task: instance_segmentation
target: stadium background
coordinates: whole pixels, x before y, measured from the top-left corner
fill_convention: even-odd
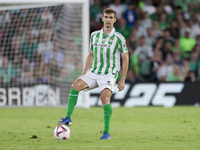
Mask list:
[[[123,0],[89,0],[90,10],[90,33],[95,30],[102,29],[102,24],[101,20],[102,14],[102,10],[107,7],[114,8],[117,12],[117,22],[114,28],[126,37],[129,53],[130,63],[126,81],[127,84],[134,85],[140,83],[154,83],[159,84],[159,82],[169,83],[173,82],[182,83],[187,86],[197,89],[200,78],[200,49],[199,45],[200,41],[200,25],[199,23],[200,1],[196,0],[186,0],[183,4],[182,0],[150,0],[139,1]],[[17,4],[2,4],[1,8],[10,6],[14,6],[18,9],[0,9],[0,79],[1,91],[8,99],[9,95],[9,88],[16,87],[22,89],[25,87],[43,88],[43,95],[47,95],[46,89],[50,88],[54,90],[59,86],[60,94],[60,101],[63,106],[67,103],[67,98],[71,83],[82,73],[82,41],[84,36],[82,33],[82,8],[80,4],[58,5],[38,7],[29,7],[23,8]],[[13,97],[11,105],[17,105],[17,101]],[[29,101],[34,103],[34,92],[32,92],[32,99]],[[194,97],[198,97],[198,91],[195,91]],[[42,98],[41,101],[46,102]],[[22,97],[22,91],[20,96]]]

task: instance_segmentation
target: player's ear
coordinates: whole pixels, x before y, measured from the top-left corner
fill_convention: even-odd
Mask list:
[[[114,24],[117,20],[117,19],[115,16],[114,20]]]

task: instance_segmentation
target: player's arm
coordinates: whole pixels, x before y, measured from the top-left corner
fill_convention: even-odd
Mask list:
[[[90,51],[87,56],[85,64],[84,70],[82,75],[86,74],[90,67],[91,67],[93,60],[93,51],[90,50]]]
[[[90,67],[91,67],[93,60],[93,48],[94,50],[93,42],[93,38],[94,34],[92,32],[90,39],[90,45],[89,50],[90,50],[87,56],[85,64],[84,70],[82,74],[82,75],[86,74]]]
[[[121,54],[122,58],[122,74],[119,82],[118,83],[118,87],[119,91],[125,90],[124,89],[125,85],[125,81],[128,69],[129,61],[129,59],[128,52]]]

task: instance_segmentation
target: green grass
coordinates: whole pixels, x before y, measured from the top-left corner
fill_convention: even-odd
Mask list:
[[[53,133],[57,121],[66,114],[66,108],[0,108],[0,149],[25,149],[48,150],[54,149],[79,150],[96,150],[100,149],[121,150],[127,150],[125,149],[136,150],[146,149],[153,150],[166,150],[170,149],[193,150],[200,150],[200,108],[187,106],[183,107],[178,107],[169,108],[155,107],[117,108],[113,108],[113,112],[111,124],[111,132],[112,140],[98,140],[102,133],[100,133],[103,129],[103,111],[101,107],[97,107],[89,109],[76,108],[73,115],[73,124],[71,128],[71,136],[69,140],[56,140]],[[30,139],[34,135],[38,137],[34,139]]]

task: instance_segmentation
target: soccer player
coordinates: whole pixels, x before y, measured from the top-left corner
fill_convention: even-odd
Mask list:
[[[110,98],[114,90],[115,85],[118,74],[120,70],[120,54],[122,59],[122,74],[119,82],[118,83],[118,87],[119,91],[124,90],[125,84],[125,80],[128,68],[128,51],[125,39],[123,35],[118,32],[116,32],[113,26],[116,21],[116,10],[108,8],[103,11],[103,15],[102,20],[104,24],[102,29],[91,33],[90,46],[90,50],[85,63],[85,67],[82,75],[72,84],[68,100],[68,105],[66,118],[61,118],[61,121],[58,121],[58,124],[64,124],[68,126],[72,125],[71,117],[75,106],[77,102],[78,95],[81,90],[93,88],[100,87],[101,93],[101,101],[103,106],[104,122],[104,127],[103,136],[99,139],[111,139],[110,130],[110,125],[112,112],[112,108],[110,102]]]

